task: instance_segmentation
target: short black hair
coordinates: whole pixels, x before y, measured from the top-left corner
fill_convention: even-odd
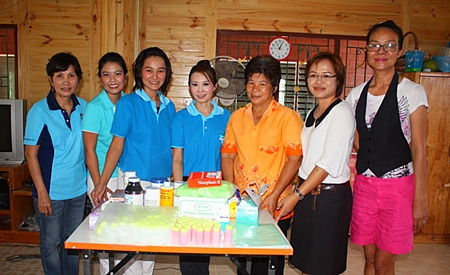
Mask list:
[[[382,28],[389,29],[396,33],[398,37],[398,48],[400,51],[403,47],[403,45],[404,37],[402,29],[391,20],[387,20],[389,21],[381,22],[379,23],[373,26],[372,26],[367,35],[366,39],[366,43],[369,44],[370,42],[371,35],[376,31]]]
[[[270,82],[272,86],[274,93],[278,88],[281,77],[281,69],[280,62],[273,57],[269,55],[258,55],[250,60],[245,69],[244,73],[245,79],[246,84],[252,75],[256,73],[263,74]]]
[[[166,54],[160,48],[156,47],[150,47],[141,51],[133,64],[133,72],[135,83],[133,90],[134,92],[138,89],[144,89],[144,87],[141,74],[142,68],[147,58],[155,56],[160,57],[164,60],[166,69],[166,77],[164,82],[160,89],[161,93],[166,96],[168,91],[167,91],[169,83],[171,79],[172,72],[171,65],[170,61]]]
[[[52,56],[49,61],[46,67],[47,74],[49,77],[53,77],[53,75],[57,72],[66,71],[71,65],[75,68],[74,69],[79,81],[82,79],[82,72],[81,67],[78,60],[74,55],[69,52],[61,52]]]
[[[97,73],[98,77],[101,77],[101,71],[103,67],[106,63],[111,62],[118,64],[122,69],[125,76],[128,72],[128,70],[125,62],[123,58],[119,53],[113,52],[108,52],[102,56],[98,62],[98,71]]]

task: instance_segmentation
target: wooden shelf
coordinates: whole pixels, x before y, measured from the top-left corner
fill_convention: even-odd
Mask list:
[[[6,209],[1,209],[0,211],[0,215],[10,215],[11,211]]]
[[[18,229],[23,218],[29,213],[34,211],[32,195],[32,188],[29,186],[24,186],[23,182],[29,181],[30,177],[27,164],[0,164],[0,173],[7,174],[9,190],[10,204],[10,210],[0,210],[0,215],[10,215],[10,221],[0,224],[0,242],[39,243],[39,232],[32,232]]]
[[[32,187],[28,186],[24,186],[18,189],[13,191],[13,195],[16,196],[27,196],[31,197],[32,195]]]

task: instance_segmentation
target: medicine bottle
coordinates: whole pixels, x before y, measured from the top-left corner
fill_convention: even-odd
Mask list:
[[[140,179],[137,177],[130,177],[129,180],[128,184],[124,191],[125,203],[136,205],[144,205],[144,193],[142,187],[140,183]]]

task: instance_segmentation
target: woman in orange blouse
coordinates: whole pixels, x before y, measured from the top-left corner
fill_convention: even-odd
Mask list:
[[[281,76],[280,62],[268,55],[254,57],[248,64],[245,70],[245,78],[247,95],[251,102],[243,108],[236,111],[232,114],[228,123],[224,141],[221,151],[222,164],[221,164],[224,180],[235,183],[241,191],[249,186],[253,186],[260,190],[268,188],[262,197],[261,208],[266,208],[275,219],[276,215],[276,207],[279,200],[292,192],[292,183],[295,178],[301,162],[302,154],[300,136],[303,125],[303,121],[298,113],[274,101],[273,94],[277,92]],[[267,274],[268,268],[268,258],[254,258],[252,266],[252,274]],[[286,236],[292,215],[287,215],[277,223]],[[276,263],[277,270],[276,274],[283,274],[284,264],[284,257],[280,256]]]

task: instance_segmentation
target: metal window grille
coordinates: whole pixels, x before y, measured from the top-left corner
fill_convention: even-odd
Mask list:
[[[246,31],[229,31],[219,30],[217,38],[217,55],[220,56],[224,55],[233,57],[239,60],[245,65],[254,56],[268,54],[268,44],[274,37],[282,36],[288,39],[292,45],[290,55],[287,59],[280,62],[282,73],[282,78],[276,99],[281,103],[290,108],[297,111],[304,119],[309,109],[313,108],[316,103],[315,98],[308,92],[305,79],[305,71],[306,61],[317,53],[323,51],[329,51],[339,53],[347,69],[347,73],[346,82],[344,87],[343,98],[347,95],[352,88],[364,82],[371,76],[372,72],[365,62],[365,37],[360,37],[287,33],[258,32]],[[227,107],[231,112],[246,105],[249,101],[245,94],[237,98],[234,105]]]

